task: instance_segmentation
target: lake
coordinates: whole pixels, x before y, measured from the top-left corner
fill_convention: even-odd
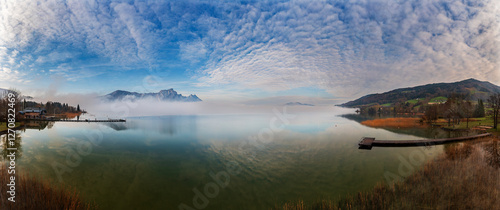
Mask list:
[[[35,124],[18,133],[22,154],[17,160],[18,170],[50,181],[55,185],[68,187],[78,190],[84,199],[93,200],[103,209],[180,209],[238,209],[269,209],[284,202],[301,200],[308,202],[329,199],[370,189],[378,182],[391,182],[408,175],[425,162],[443,152],[443,146],[398,148],[374,148],[370,150],[359,150],[357,144],[363,136],[368,136],[383,139],[421,139],[426,136],[435,137],[437,133],[424,131],[419,136],[408,130],[394,131],[366,127],[354,120],[339,115],[355,112],[351,109],[333,107],[331,112],[294,112],[291,108],[286,115],[280,107],[266,114],[225,115],[169,116],[137,117],[128,118],[126,123],[81,123],[59,122],[39,125]]]

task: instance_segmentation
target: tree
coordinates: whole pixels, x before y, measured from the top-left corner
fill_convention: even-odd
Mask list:
[[[81,112],[79,104],[77,106],[77,112]]]
[[[371,115],[375,115],[376,113],[376,109],[374,107],[370,107],[368,110],[368,114]]]
[[[462,116],[461,104],[462,100],[461,96],[456,94],[454,94],[448,98],[444,105],[445,112],[444,113],[445,116],[448,120],[448,126],[451,126],[451,123],[455,124],[459,124],[460,123],[460,119]]]
[[[485,117],[485,111],[484,107],[483,100],[479,99],[474,111],[473,117],[479,118],[480,117]]]
[[[1,119],[3,123],[4,122],[8,119],[7,110],[10,108],[14,108],[16,113],[22,109],[21,101],[22,95],[21,97],[21,92],[18,90],[10,88],[9,90],[4,92],[1,98],[0,106],[0,110],[2,110],[0,114],[0,121]],[[15,96],[14,107],[9,106],[9,104],[13,104],[9,101],[9,93],[13,93]],[[21,120],[21,115],[17,114],[15,115],[17,120]]]
[[[6,97],[7,93],[7,91],[3,91],[1,92],[0,93],[0,125],[4,122],[6,122],[6,117],[8,108],[7,107],[7,102],[8,102]]]
[[[426,110],[424,115],[424,119],[427,123],[431,123],[435,122],[438,118],[438,105],[432,105],[430,106],[429,106],[427,110]]]
[[[464,115],[466,117],[467,123],[467,127],[465,128],[468,128],[469,120],[469,118],[471,118],[473,114],[474,108],[474,107],[471,102],[467,100],[463,103],[462,104],[462,111]]]
[[[488,100],[489,105],[493,110],[493,125],[494,129],[497,129],[498,118],[499,114],[500,106],[500,93],[495,94],[491,95],[489,99]]]

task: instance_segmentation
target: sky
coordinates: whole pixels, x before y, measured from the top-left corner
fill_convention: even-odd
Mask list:
[[[472,78],[500,85],[500,2],[496,0],[432,0],[276,1],[211,1],[205,0],[165,1],[84,1],[80,0],[60,1],[48,0],[32,1],[0,0],[0,88],[16,88],[28,95],[55,95],[74,94],[103,95],[116,90],[151,92],[173,88],[184,95],[195,94],[205,100],[238,100],[257,101],[291,97],[310,98],[335,103],[354,99],[370,93],[383,92],[398,88],[441,82],[452,82]]]

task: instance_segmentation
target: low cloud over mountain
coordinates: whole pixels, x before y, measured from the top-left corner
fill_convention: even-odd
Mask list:
[[[122,90],[118,90],[101,97],[104,99],[109,101],[124,100],[129,100],[150,99],[157,99],[158,101],[187,102],[198,102],[203,100],[192,94],[188,96],[183,96],[182,94],[178,94],[173,88],[166,90],[162,90],[157,93],[143,93],[131,92]]]

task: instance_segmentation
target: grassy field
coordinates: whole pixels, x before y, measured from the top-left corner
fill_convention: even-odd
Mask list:
[[[415,104],[419,102],[419,99],[413,99],[411,100],[407,100],[406,103],[413,104]]]
[[[434,103],[441,102],[443,103],[447,101],[447,97],[440,96],[438,97],[433,98],[428,102]]]
[[[478,126],[493,126],[493,119],[490,117],[484,117],[482,118],[469,118],[468,127],[469,128],[472,128]],[[464,129],[466,129],[467,127],[467,119],[461,119],[460,123],[455,125],[447,126],[447,122],[446,119],[443,119],[438,122],[440,122],[439,124],[445,125],[445,128]]]
[[[500,204],[500,142],[498,138],[493,137],[483,140],[445,145],[443,154],[425,165],[420,170],[409,176],[403,182],[398,182],[393,185],[379,184],[370,191],[359,193],[335,200],[319,200],[314,203],[306,203],[302,201],[288,202],[281,205],[277,205],[275,209],[292,210],[315,209],[319,210],[334,209],[497,209]]]

